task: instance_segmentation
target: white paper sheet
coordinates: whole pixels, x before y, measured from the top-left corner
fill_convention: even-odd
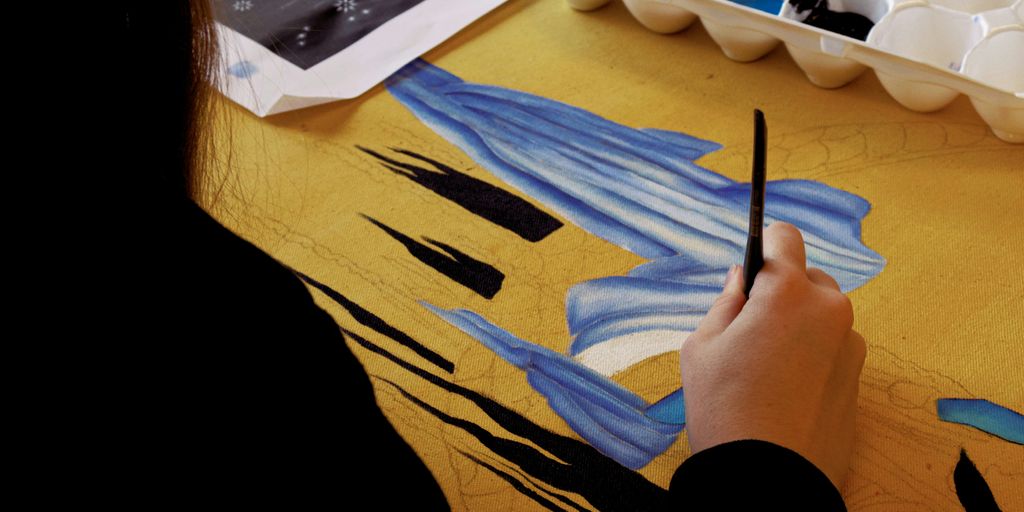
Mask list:
[[[295,1],[267,6],[265,0],[231,0],[219,8],[230,9],[231,21],[221,18],[217,24],[223,68],[219,86],[225,95],[261,117],[342,99],[357,97],[402,67],[499,5],[506,0],[425,0],[392,18],[342,50],[306,69],[280,55],[306,44],[305,37],[324,37],[325,16],[335,28],[362,15],[367,16],[375,9],[386,5],[370,0],[309,1],[313,22],[282,19],[280,36],[265,37],[263,45],[229,26],[245,27],[245,17],[250,10],[265,9],[260,14],[265,17],[268,9],[287,9],[293,14],[296,9]],[[268,48],[267,44],[277,45],[278,54]],[[295,52],[288,54],[296,60]]]

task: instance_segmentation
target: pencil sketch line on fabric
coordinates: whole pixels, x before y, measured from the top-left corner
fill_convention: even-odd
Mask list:
[[[592,446],[570,437],[551,432],[517,412],[478,392],[435,375],[402,359],[380,346],[342,327],[343,333],[361,347],[388,360],[429,383],[453,395],[461,397],[473,404],[506,431],[531,443],[526,443],[496,434],[471,421],[444,412],[394,383],[384,380],[413,404],[445,423],[464,431],[493,453],[509,461],[547,485],[582,496],[598,510],[631,510],[635,511],[664,510],[669,493],[637,473],[624,467]]]
[[[345,309],[357,322],[379,333],[388,337],[411,350],[424,359],[430,362],[435,366],[449,374],[454,373],[455,367],[453,362],[417,341],[404,332],[393,326],[378,316],[352,301],[337,291],[301,272],[293,270],[299,278],[311,286],[319,290]]]
[[[878,167],[901,168],[914,161],[954,156],[1020,150],[995,138],[985,124],[955,123],[946,120],[942,122],[930,121],[854,123],[828,125],[776,135],[768,150],[773,159],[772,174],[785,177],[797,171],[807,179],[818,180],[867,171]]]

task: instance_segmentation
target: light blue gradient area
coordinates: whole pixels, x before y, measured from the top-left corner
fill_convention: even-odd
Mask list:
[[[742,262],[746,239],[750,187],[697,165],[694,160],[720,148],[719,144],[672,131],[630,128],[578,108],[541,97],[493,86],[469,83],[420,59],[403,68],[385,82],[389,91],[419,119],[491,173],[592,234],[650,260],[622,276],[609,276],[579,283],[569,290],[566,300],[566,316],[571,338],[566,356],[521,339],[467,310],[428,308],[480,341],[501,357],[526,371],[530,383],[583,439],[630,468],[661,453],[644,428],[648,420],[677,427],[684,424],[681,392],[671,394],[652,406],[623,396],[625,390],[606,377],[665,348],[658,346],[645,351],[649,338],[632,336],[653,331],[684,336],[693,331],[718,294],[730,265]],[[871,206],[858,196],[809,180],[778,180],[766,184],[766,223],[782,220],[798,226],[804,235],[809,265],[826,270],[846,292],[862,285],[882,271],[886,260],[860,242],[860,222]],[[590,408],[612,383],[631,414],[616,417],[616,429],[603,427]],[[621,356],[621,367],[585,367],[586,352],[609,348]],[[566,375],[571,375],[575,386],[559,384]]]
[[[950,399],[937,399],[937,413],[940,419],[944,421],[967,425],[1017,444],[1024,444],[1024,415],[986,400],[982,399]]]
[[[779,14],[784,0],[730,0],[731,2],[749,7],[766,12],[770,14]]]

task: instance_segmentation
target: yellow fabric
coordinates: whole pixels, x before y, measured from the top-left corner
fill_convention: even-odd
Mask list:
[[[565,102],[628,126],[675,130],[722,143],[724,148],[701,159],[700,164],[739,181],[749,181],[752,108],[764,109],[769,123],[769,179],[808,178],[855,193],[873,205],[862,225],[864,243],[888,259],[882,273],[851,294],[858,329],[870,345],[862,380],[857,449],[844,495],[850,510],[961,510],[953,488],[952,471],[962,446],[978,466],[1005,511],[1024,509],[1024,448],[970,428],[938,421],[933,401],[941,397],[979,397],[1024,412],[1024,154],[1024,148],[996,140],[963,96],[938,114],[918,114],[891,101],[870,71],[842,90],[823,90],[810,84],[781,47],[760,61],[744,65],[728,60],[698,24],[677,35],[659,35],[642,28],[618,2],[592,13],[574,12],[562,1],[513,0],[426,55],[424,59],[469,81],[497,85]],[[360,98],[260,120],[221,98],[231,118],[220,149],[231,154],[226,175],[214,176],[212,212],[219,220],[283,262],[331,286],[457,364],[452,381],[492,397],[552,431],[576,436],[527,383],[523,373],[417,304],[421,298],[442,307],[469,308],[529,339],[564,353],[569,340],[563,307],[567,288],[583,280],[624,273],[644,260],[565,221],[566,225],[539,243],[528,243],[402,177],[387,172],[355,145],[383,151],[392,146],[420,152],[545,207],[506,185],[416,119],[380,85]],[[458,452],[494,458],[464,431],[443,425],[378,380],[374,380],[380,406],[435,474],[455,510],[531,510],[539,505]],[[417,261],[402,246],[358,215],[367,214],[413,237],[429,236],[484,259],[507,274],[503,289],[489,301]],[[465,400],[427,385],[379,356],[352,345],[370,375],[390,379],[446,413],[473,421],[501,436],[518,440]],[[615,378],[650,401],[679,386],[678,357],[664,354]],[[411,361],[414,353],[364,327],[318,291],[312,295],[344,327]],[[663,488],[689,451],[684,437],[639,473]]]

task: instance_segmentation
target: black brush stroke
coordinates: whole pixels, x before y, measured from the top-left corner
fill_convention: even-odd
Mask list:
[[[974,464],[968,457],[965,450],[961,449],[960,457],[954,471],[953,478],[958,498],[966,512],[999,512],[1000,510],[988,485]]]
[[[511,486],[522,494],[532,499],[539,504],[549,510],[559,512],[564,512],[567,510],[560,507],[535,491],[531,489],[518,479],[512,475],[503,471],[472,455],[459,450],[460,453],[481,466],[487,469],[510,484]],[[397,389],[401,390],[401,388],[392,382],[384,380]]]
[[[393,151],[431,165],[436,171],[393,159],[367,148],[355,146],[360,150],[378,159],[382,166],[413,181],[460,206],[470,212],[511,231],[527,241],[538,242],[563,226],[562,222],[523,199],[505,190],[472,177],[433,159],[406,149],[388,148]]]
[[[663,510],[667,502],[668,493],[639,474],[622,466],[584,442],[546,430],[520,414],[477,392],[447,381],[401,359],[379,346],[343,328],[342,332],[364,348],[390,360],[399,366],[448,392],[462,397],[472,402],[505,430],[528,440],[559,459],[555,460],[530,445],[498,437],[472,422],[450,416],[409,395],[411,401],[438,418],[471,434],[496,454],[515,464],[526,473],[550,486],[580,495],[600,510],[617,511]]]
[[[445,251],[438,251],[404,234],[369,216],[360,214],[365,218],[406,247],[408,252],[422,262],[485,298],[490,299],[500,290],[504,278],[504,274],[491,265],[475,259],[468,255],[446,244],[424,237],[427,242]]]
[[[558,493],[554,492],[540,484],[528,475],[517,469],[506,464],[503,464],[505,468],[515,473],[513,476],[517,476],[526,482],[543,491],[545,494],[550,496],[580,512],[590,512],[590,509],[583,507],[567,497]]]
[[[316,288],[347,310],[354,319],[361,324],[383,335],[412,350],[417,354],[449,374],[453,373],[455,368],[454,363],[420,343],[402,331],[392,326],[379,317],[350,300],[337,291],[299,271],[292,269],[296,274],[307,283]]]

